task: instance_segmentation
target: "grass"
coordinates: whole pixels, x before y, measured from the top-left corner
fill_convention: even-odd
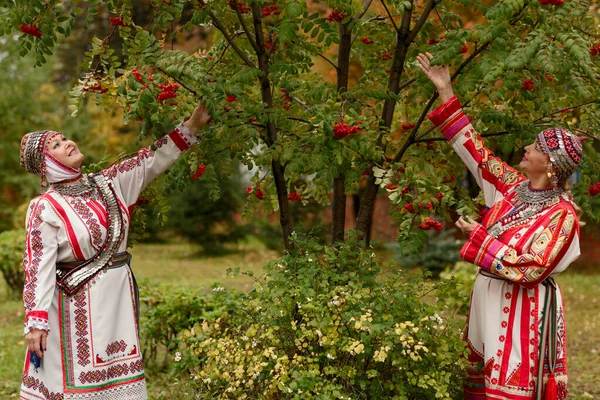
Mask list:
[[[134,257],[132,265],[137,278],[147,280],[154,284],[164,284],[209,291],[213,283],[218,282],[222,286],[244,291],[252,289],[252,279],[244,275],[233,278],[228,277],[226,270],[238,266],[245,270],[260,274],[263,266],[267,261],[278,257],[277,252],[269,251],[254,243],[243,244],[233,249],[232,253],[217,257],[204,257],[198,254],[198,247],[185,243],[166,244],[139,244],[131,251]],[[597,383],[600,372],[598,360],[600,349],[600,300],[596,297],[600,290],[600,274],[589,268],[584,270],[573,268],[556,279],[562,289],[566,307],[568,352],[568,362],[571,399],[600,399],[600,387]],[[23,317],[22,302],[8,299],[4,283],[0,278],[0,399],[17,398],[25,350],[22,328]],[[159,395],[165,385],[173,385],[174,378],[160,375],[150,370],[148,381],[151,399],[163,398]]]

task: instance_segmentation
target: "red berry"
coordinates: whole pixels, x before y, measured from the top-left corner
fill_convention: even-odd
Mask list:
[[[251,194],[253,191],[253,187],[251,186],[247,186],[246,191],[246,193]]]
[[[374,41],[367,38],[368,37],[363,37],[359,40],[363,43],[369,45],[374,43]]]
[[[113,26],[127,26],[127,24],[123,21],[123,17],[119,16],[120,17],[113,17],[109,18],[110,24]]]
[[[236,102],[237,100],[237,98],[235,96],[229,95],[226,97],[226,101],[229,102]]]
[[[529,91],[533,89],[533,83],[532,79],[525,79],[521,87],[521,90],[524,90]]]
[[[593,57],[594,56],[598,55],[599,50],[597,48],[593,47],[591,48],[590,49],[590,53]]]
[[[427,39],[427,44],[432,45],[434,45],[440,42],[438,40],[430,39],[428,41]]]
[[[397,186],[396,186],[392,184],[388,184],[386,187],[387,190],[394,191],[397,189]]]
[[[204,173],[206,169],[206,167],[204,164],[200,164],[197,168],[195,173],[191,178],[192,180],[196,180],[200,178]]]
[[[468,52],[468,47],[465,43],[465,45],[461,46],[461,48],[458,54],[463,54]]]
[[[301,201],[302,199],[296,191],[292,192],[288,195],[288,199],[291,201]]]
[[[259,186],[256,190],[255,194],[256,196],[259,200],[263,200],[264,198],[264,194]]]
[[[21,31],[26,34],[36,37],[38,37],[42,36],[42,33],[38,27],[31,25],[21,24],[19,27],[20,31]]]
[[[346,18],[346,14],[341,12],[336,8],[337,9],[333,9],[330,14],[326,17],[326,20],[330,22],[339,22],[345,19]]]
[[[411,123],[403,123],[401,126],[404,131],[409,130],[415,127],[415,124]]]

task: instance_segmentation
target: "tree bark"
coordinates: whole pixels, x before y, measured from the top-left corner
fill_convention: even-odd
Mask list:
[[[342,169],[334,179],[333,184],[332,224],[331,231],[331,242],[344,241],[346,210],[346,194],[345,190],[346,176]],[[339,23],[340,43],[338,49],[337,76],[337,88],[339,93],[347,91],[348,87],[350,59],[350,55],[352,43],[352,33],[347,24]]]
[[[260,78],[261,97],[266,109],[273,108],[273,99],[272,90],[269,77],[269,56],[266,50],[264,35],[262,27],[261,10],[260,5],[252,4],[253,21],[258,61],[258,68],[264,73]],[[283,245],[285,250],[289,250],[293,247],[289,240],[290,235],[293,231],[293,226],[289,204],[287,186],[285,179],[285,166],[278,160],[273,159],[271,166],[277,193],[279,207],[280,223],[282,230]],[[278,135],[278,131],[273,121],[269,119],[266,124],[267,135],[265,139],[269,148],[276,142]]]

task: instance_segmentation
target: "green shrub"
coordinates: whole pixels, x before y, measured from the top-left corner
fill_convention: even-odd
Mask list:
[[[10,292],[10,296],[16,299],[20,297],[23,289],[24,281],[24,274],[22,265],[23,259],[25,236],[25,229],[6,230],[0,234],[0,270]]]
[[[474,284],[477,273],[477,267],[472,264],[462,261],[455,264],[452,268],[448,267],[439,275],[443,280],[455,281],[456,285],[448,290],[445,300],[449,307],[455,307],[460,315],[467,315],[469,307],[470,298],[470,294]]]
[[[445,317],[451,313],[443,300],[452,284],[435,285],[407,276],[392,265],[385,265],[383,275],[373,252],[362,250],[352,232],[347,243],[336,247],[325,246],[314,239],[301,239],[293,234],[294,249],[285,256],[268,264],[264,276],[255,280],[255,289],[246,296],[219,288],[211,296],[216,303],[229,305],[224,312],[205,317],[203,321],[180,335],[181,345],[175,364],[196,384],[196,398],[299,399],[450,399],[462,397],[461,384],[465,363],[464,355],[466,350],[460,334],[463,322]]]

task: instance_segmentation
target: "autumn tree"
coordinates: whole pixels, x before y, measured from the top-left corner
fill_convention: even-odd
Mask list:
[[[436,105],[437,93],[415,66],[415,55],[427,51],[436,55],[434,62],[451,64],[456,90],[476,128],[485,137],[491,137],[500,153],[507,154],[526,145],[540,129],[561,124],[595,141],[600,116],[598,104],[599,48],[598,30],[588,1],[545,0],[541,1],[508,0],[487,4],[465,1],[352,1],[332,0],[316,2],[282,1],[153,1],[148,25],[137,25],[132,1],[75,1],[68,3],[53,0],[8,4],[0,19],[3,34],[21,30],[22,53],[33,52],[39,65],[44,63],[62,36],[68,36],[76,20],[95,21],[108,18],[112,27],[107,37],[93,37],[84,64],[87,70],[72,91],[74,111],[82,99],[90,97],[105,107],[124,107],[126,120],[143,120],[143,135],[159,135],[188,113],[200,97],[208,106],[215,120],[200,143],[173,174],[179,184],[204,165],[206,185],[214,185],[216,175],[231,173],[235,159],[257,171],[248,195],[248,214],[258,207],[279,213],[284,248],[289,249],[296,216],[290,212],[290,201],[315,201],[332,210],[331,243],[342,240],[348,227],[363,233],[370,230],[376,195],[383,190],[388,194],[401,245],[408,251],[419,249],[427,238],[426,230],[439,226],[432,221],[447,217],[449,210],[474,214],[477,207],[456,181],[463,174],[461,165],[425,117]],[[588,187],[598,181],[598,162],[589,143],[590,154],[574,191],[576,200],[593,217]],[[213,46],[190,53],[173,49],[172,43],[185,35],[204,35],[213,31]],[[354,227],[345,226],[346,196],[360,190],[360,205]],[[328,82],[313,66],[319,59],[333,71],[335,82]],[[460,15],[465,8],[481,22],[465,25]],[[362,71],[356,83],[348,81],[352,68]]]

